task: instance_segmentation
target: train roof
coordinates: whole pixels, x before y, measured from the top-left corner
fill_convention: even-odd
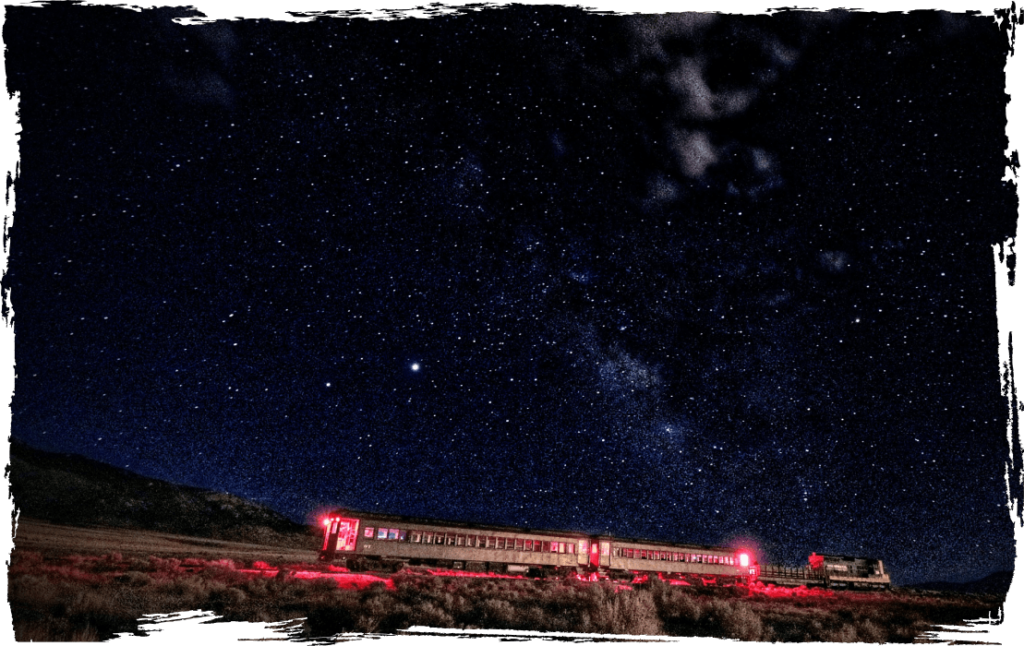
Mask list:
[[[880,561],[879,557],[861,556],[842,555],[832,554],[816,554],[826,559],[832,559],[850,561],[858,560],[873,561]]]
[[[367,512],[344,508],[338,508],[329,513],[333,515],[352,516],[376,522],[420,524],[479,530],[491,530],[512,533],[527,533],[561,535],[575,538],[602,539],[661,547],[700,550],[710,550],[733,551],[734,548],[690,543],[679,543],[631,537],[623,537],[600,533],[530,527],[517,527],[461,521],[457,521],[373,512]]]

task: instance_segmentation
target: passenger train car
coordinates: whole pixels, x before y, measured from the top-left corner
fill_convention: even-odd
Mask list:
[[[633,578],[639,575],[655,575],[665,579],[687,580],[706,584],[755,580],[760,569],[752,553],[747,550],[649,541],[625,540],[609,536],[557,531],[540,531],[452,522],[444,522],[396,516],[337,510],[323,519],[324,537],[319,559],[327,561],[343,559],[349,564],[367,563],[376,567],[425,565],[481,572],[519,573],[534,576],[575,574],[589,578]]]

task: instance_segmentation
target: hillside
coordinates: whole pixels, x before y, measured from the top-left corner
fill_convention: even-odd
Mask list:
[[[310,543],[310,528],[301,525],[266,507],[230,494],[210,491],[147,478],[131,472],[76,455],[56,454],[35,449],[18,442],[12,442],[9,474],[11,491],[16,509],[24,516],[66,525],[143,529],[200,537],[294,547],[307,547]]]
[[[1014,572],[1006,571],[998,571],[978,580],[961,583],[942,581],[912,584],[904,587],[916,590],[974,594],[988,594],[1005,595],[1009,589]]]

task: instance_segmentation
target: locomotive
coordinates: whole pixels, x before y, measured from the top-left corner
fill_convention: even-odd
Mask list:
[[[405,566],[429,566],[471,572],[486,572],[539,577],[573,575],[586,579],[642,580],[644,576],[694,585],[763,582],[777,585],[837,588],[890,588],[890,579],[880,559],[811,554],[807,568],[789,568],[759,564],[752,550],[629,539],[575,532],[530,530],[510,527],[422,519],[339,509],[323,517],[324,536],[319,558],[324,561],[344,560],[346,565],[361,565],[370,569],[398,569]]]
[[[873,558],[835,555],[819,555],[812,552],[807,566],[800,568],[789,568],[767,565],[761,571],[760,582],[788,586],[798,586],[834,588],[875,589],[887,589],[891,587],[891,580],[881,560]]]

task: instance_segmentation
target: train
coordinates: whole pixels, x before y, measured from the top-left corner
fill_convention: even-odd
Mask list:
[[[854,589],[891,589],[891,579],[882,561],[878,558],[837,555],[820,555],[813,552],[809,557],[807,566],[800,568],[790,568],[767,565],[762,569],[760,580],[765,583],[788,586],[823,587],[837,589],[849,588]]]
[[[786,586],[861,587],[889,587],[889,578],[880,559],[811,555],[809,568],[766,567],[764,573],[753,551],[747,549],[629,539],[567,531],[545,531],[501,526],[432,520],[339,509],[322,517],[323,539],[319,557],[322,561],[346,563],[352,569],[400,569],[411,565],[481,573],[495,573],[533,577],[574,576],[586,580],[608,579],[637,581],[655,577],[666,581],[692,585],[752,584],[758,581]]]

